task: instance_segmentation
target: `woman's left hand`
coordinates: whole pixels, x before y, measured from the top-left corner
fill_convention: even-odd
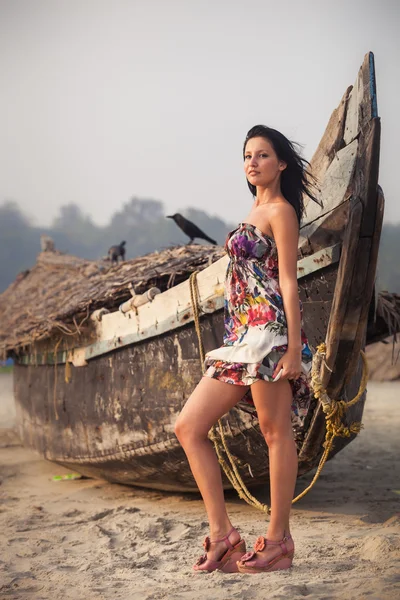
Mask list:
[[[282,368],[283,370],[280,379],[297,379],[301,374],[301,350],[294,350],[288,349],[286,352],[278,362],[273,374],[274,379],[279,373]]]

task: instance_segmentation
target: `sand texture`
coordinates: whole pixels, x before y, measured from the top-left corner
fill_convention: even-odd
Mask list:
[[[54,482],[52,476],[69,472],[20,446],[11,428],[13,419],[11,376],[1,375],[0,383],[0,499],[0,600],[92,600],[96,599],[151,600],[171,599],[180,600],[200,599],[204,600],[341,599],[396,600],[400,598],[400,382],[370,383],[364,418],[365,428],[359,437],[327,464],[317,485],[304,499],[294,505],[292,515],[292,532],[296,545],[295,559],[291,571],[257,575],[225,574],[217,572],[209,575],[192,573],[191,565],[203,551],[201,543],[208,530],[202,501],[197,495],[160,493],[89,479]],[[245,504],[233,492],[226,494],[228,508],[233,522],[241,531],[250,548],[257,537],[266,531],[264,515]],[[296,493],[300,492],[312,478],[310,474],[298,480]],[[258,490],[257,495],[268,501],[266,491]]]

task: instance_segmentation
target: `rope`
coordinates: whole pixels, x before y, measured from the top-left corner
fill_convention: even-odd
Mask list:
[[[324,450],[315,474],[309,486],[294,499],[292,503],[296,502],[306,495],[316,482],[327,460],[336,437],[349,437],[353,434],[358,434],[362,427],[362,422],[352,422],[347,428],[343,422],[343,418],[347,410],[358,402],[361,398],[366,388],[369,371],[365,352],[360,350],[361,357],[363,362],[363,368],[361,380],[358,392],[352,400],[349,401],[330,399],[321,381],[319,373],[322,361],[325,361],[326,351],[326,343],[321,343],[317,348],[316,353],[313,358],[311,384],[314,395],[321,403],[325,417],[326,431],[325,440],[323,444]]]
[[[292,500],[292,505],[305,496],[315,484],[327,460],[336,437],[349,437],[353,434],[358,434],[362,427],[361,422],[353,422],[347,428],[343,422],[343,418],[347,410],[360,400],[366,388],[369,371],[365,352],[361,350],[360,352],[363,363],[363,368],[361,380],[358,392],[354,398],[347,402],[343,400],[336,400],[329,397],[320,377],[320,369],[323,361],[329,371],[333,372],[326,362],[326,343],[321,343],[317,348],[312,360],[311,385],[314,395],[320,402],[325,415],[326,431],[325,440],[323,444],[324,450],[315,474],[308,487]],[[256,499],[248,490],[240,475],[235,459],[229,450],[221,420],[218,420],[219,437],[215,425],[211,429],[209,436],[214,446],[219,462],[232,486],[237,492],[240,498],[244,499],[248,504],[266,513],[270,513],[270,508]],[[189,283],[194,322],[198,340],[200,358],[203,372],[205,359],[204,348],[200,326],[200,311],[199,292],[197,284],[197,270],[190,275]],[[228,461],[223,456],[224,451]]]

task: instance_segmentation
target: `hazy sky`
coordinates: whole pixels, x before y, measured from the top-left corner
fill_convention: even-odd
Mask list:
[[[75,202],[98,223],[105,224],[113,212],[135,195],[164,201],[167,213],[192,205],[236,222],[245,216],[251,201],[242,170],[241,148],[246,132],[253,124],[262,123],[279,129],[290,138],[304,144],[304,156],[310,160],[329,118],[348,85],[353,84],[365,53],[370,50],[375,54],[379,111],[382,121],[382,136],[380,181],[386,196],[386,221],[400,221],[399,116],[400,92],[400,3],[395,0],[317,1],[215,0],[0,0],[0,201],[15,199],[37,224],[49,225],[62,204]]]

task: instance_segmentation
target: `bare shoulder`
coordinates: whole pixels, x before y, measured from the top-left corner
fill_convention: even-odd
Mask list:
[[[271,209],[269,217],[270,226],[275,238],[289,237],[298,236],[299,230],[298,220],[295,209],[289,202],[288,201],[275,203]]]

